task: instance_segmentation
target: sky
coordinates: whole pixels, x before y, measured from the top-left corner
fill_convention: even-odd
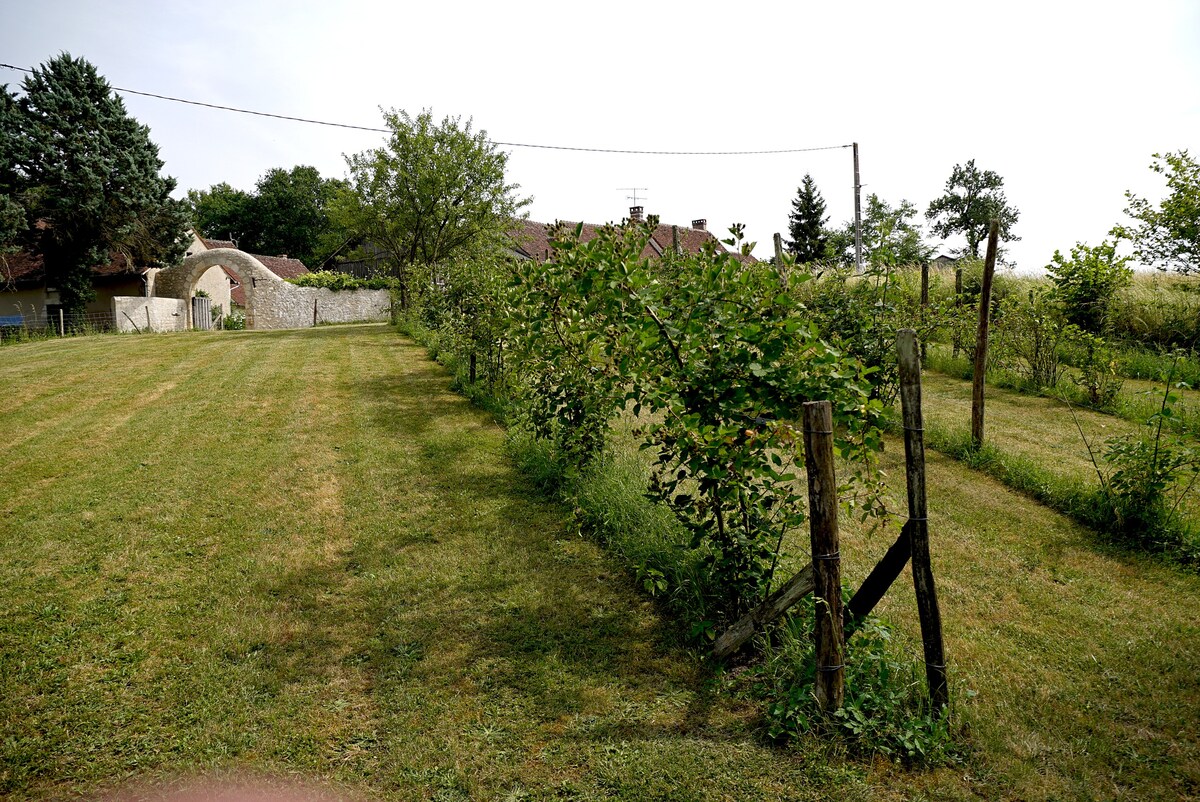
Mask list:
[[[1126,190],[1158,201],[1166,182],[1149,170],[1152,154],[1187,149],[1200,154],[1200,3],[1193,0],[950,2],[639,2],[635,3],[266,1],[0,0],[0,62],[31,68],[64,51],[91,61],[113,86],[245,109],[380,128],[382,107],[470,118],[496,142],[632,150],[784,150],[860,144],[862,194],[875,193],[893,205],[906,198],[923,211],[942,192],[954,165],[970,160],[1003,176],[1007,200],[1021,212],[1007,253],[1020,271],[1036,271],[1078,241],[1098,243],[1123,216]],[[743,157],[606,154],[507,146],[509,180],[520,185],[532,220],[616,221],[628,215],[632,186],[646,211],[681,226],[702,217],[716,233],[743,222],[759,256],[770,255],[772,233],[785,232],[790,205],[805,174],[811,174],[828,205],[831,226],[853,218],[853,168],[850,148]],[[326,177],[344,177],[346,155],[383,145],[384,134],[304,124],[124,95],[128,111],[148,127],[180,192],[224,182],[249,191],[268,168],[313,165]],[[0,83],[18,86],[23,73],[0,68]],[[929,238],[944,251],[964,244]]]

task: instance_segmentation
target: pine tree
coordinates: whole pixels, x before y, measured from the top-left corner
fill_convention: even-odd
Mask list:
[[[789,217],[789,230],[791,238],[786,246],[800,264],[817,262],[827,258],[828,237],[824,226],[829,217],[825,215],[826,204],[810,174],[806,174],[797,192],[797,196],[792,202],[792,211]]]
[[[169,264],[183,255],[186,214],[183,204],[170,197],[176,181],[160,174],[163,163],[146,127],[128,115],[122,102],[92,64],[64,53],[32,72],[22,83],[24,95],[16,98],[16,111],[5,135],[18,142],[15,170],[21,182],[17,194],[27,211],[27,220],[40,222],[28,228],[29,245],[43,256],[48,282],[57,287],[65,311],[72,319],[83,312],[87,302],[95,297],[92,285],[92,266],[108,263],[114,251],[135,262]]]

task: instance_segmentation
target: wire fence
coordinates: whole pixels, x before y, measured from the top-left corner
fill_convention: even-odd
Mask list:
[[[103,311],[68,314],[60,310],[43,311],[0,315],[0,339],[31,339],[64,336],[76,336],[114,331],[115,327],[112,313]]]

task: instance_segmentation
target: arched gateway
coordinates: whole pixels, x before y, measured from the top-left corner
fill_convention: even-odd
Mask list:
[[[256,288],[262,282],[284,283],[282,279],[268,269],[252,255],[233,248],[218,248],[197,253],[184,259],[181,264],[160,270],[155,276],[153,294],[158,297],[180,298],[186,300],[191,298],[202,275],[212,267],[223,266],[240,281],[245,297],[246,328],[253,329]],[[185,304],[188,330],[193,327],[191,302]]]

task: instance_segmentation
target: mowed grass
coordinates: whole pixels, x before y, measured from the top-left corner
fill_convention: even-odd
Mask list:
[[[449,389],[447,374],[387,326],[358,326],[291,331],[90,338],[12,346],[1,350],[3,481],[0,485],[0,796],[10,800],[75,797],[136,778],[162,779],[181,773],[248,770],[313,778],[350,790],[391,799],[821,799],[833,787],[849,798],[874,798],[869,768],[772,748],[758,739],[756,707],[717,695],[697,659],[677,648],[653,610],[595,548],[570,528],[563,509],[537,499],[503,456],[503,431]]]
[[[258,771],[323,780],[345,790],[387,799],[1183,799],[1200,795],[1199,576],[1105,549],[1085,530],[951,460],[930,453],[931,530],[965,762],[927,772],[847,756],[813,737],[787,749],[764,743],[757,704],[730,696],[613,564],[573,529],[563,509],[539,500],[506,462],[501,429],[449,390],[447,374],[386,326],[353,326],[294,331],[95,338],[14,346],[0,351],[4,483],[0,483],[0,797],[16,799],[73,798],[122,781],[204,771]],[[857,582],[896,532],[870,532],[843,520],[847,577]],[[920,653],[908,572],[880,608],[898,625],[901,648]],[[896,441],[885,456],[896,510],[904,489]],[[806,536],[797,532],[791,549],[802,562]]]

